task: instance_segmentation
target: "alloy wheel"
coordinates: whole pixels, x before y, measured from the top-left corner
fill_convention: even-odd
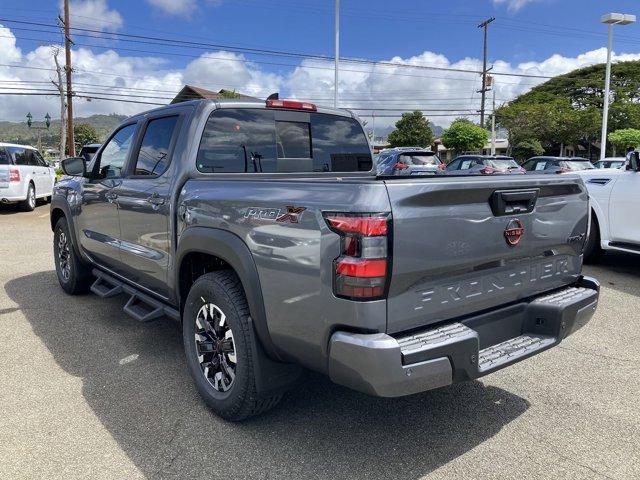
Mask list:
[[[31,208],[35,208],[36,200],[35,195],[35,191],[33,187],[30,187],[28,191],[28,201],[29,205]]]
[[[216,390],[220,392],[228,392],[234,384],[237,361],[233,334],[223,311],[216,304],[205,302],[203,298],[204,303],[197,313],[195,321],[195,344],[199,363],[203,374],[208,383]]]
[[[58,260],[61,274],[65,282],[70,279],[71,269],[69,243],[67,239],[64,231],[60,231],[58,238]]]

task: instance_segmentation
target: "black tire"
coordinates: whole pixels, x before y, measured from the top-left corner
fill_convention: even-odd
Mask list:
[[[27,194],[27,198],[23,201],[21,201],[19,205],[21,210],[26,211],[32,211],[35,209],[37,201],[36,200],[36,195],[35,188],[34,184],[30,182],[28,188]]]
[[[592,214],[591,221],[591,227],[588,239],[587,240],[584,251],[584,259],[585,263],[596,263],[601,260],[605,252],[601,247],[600,228],[595,214]]]
[[[58,220],[54,229],[54,241],[53,245],[54,253],[54,259],[57,277],[62,288],[68,294],[75,295],[88,292],[92,281],[91,270],[76,253],[72,243],[72,237],[70,234],[66,218],[63,217]]]
[[[258,396],[256,388],[256,366],[252,346],[256,339],[249,318],[249,310],[242,285],[234,271],[222,270],[203,275],[194,282],[187,297],[183,314],[183,339],[187,365],[198,391],[207,405],[219,416],[229,421],[240,421],[268,410],[277,404],[282,395],[276,395],[263,398]],[[216,333],[201,325],[203,310],[211,312],[211,305],[217,309],[218,320],[210,322],[205,319],[209,326],[225,328],[232,333],[234,366],[228,353],[220,353],[224,349],[219,342],[216,352],[199,356],[197,342],[215,344],[215,340],[209,341]],[[229,384],[224,381],[230,377],[224,375],[232,365],[234,374]],[[223,331],[219,331],[216,338],[221,338]],[[227,352],[231,351],[230,345],[226,345]],[[226,385],[227,391],[221,391]],[[220,380],[215,380],[220,373]],[[203,342],[205,334],[208,338]],[[214,378],[210,378],[213,371]]]

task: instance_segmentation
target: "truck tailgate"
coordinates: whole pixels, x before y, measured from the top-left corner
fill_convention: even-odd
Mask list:
[[[495,176],[481,177],[438,177],[385,180],[393,216],[393,263],[388,299],[387,332],[395,333],[496,307],[575,282],[580,274],[582,259],[581,253],[588,226],[588,195],[581,180],[573,176]]]

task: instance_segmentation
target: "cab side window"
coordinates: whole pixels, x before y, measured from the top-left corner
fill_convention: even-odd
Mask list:
[[[136,175],[162,175],[166,170],[169,164],[169,150],[178,118],[178,116],[170,116],[151,120],[147,125],[137,157],[133,174]]]
[[[132,144],[136,130],[136,124],[131,124],[120,129],[109,141],[104,148],[94,167],[93,171],[98,179],[117,178],[122,176],[122,171]]]

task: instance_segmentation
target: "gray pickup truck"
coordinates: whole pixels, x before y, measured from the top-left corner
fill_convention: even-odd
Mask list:
[[[422,177],[375,176],[369,144],[357,118],[348,111],[318,108],[311,103],[283,100],[260,102],[192,101],[160,108],[129,118],[105,141],[91,161],[73,157],[62,162],[67,176],[56,184],[51,207],[56,272],[61,286],[69,295],[90,291],[102,297],[127,294],[124,312],[143,322],[169,316],[181,322],[187,366],[203,399],[219,416],[236,421],[273,407],[305,367],[326,374],[335,382],[375,396],[404,396],[480,377],[559,344],[591,318],[598,301],[599,283],[581,275],[582,253],[589,226],[588,195],[581,180],[573,176],[495,176],[434,175]]]

